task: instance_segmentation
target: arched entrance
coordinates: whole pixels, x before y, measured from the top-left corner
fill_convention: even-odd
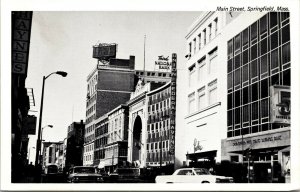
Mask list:
[[[139,160],[141,160],[141,149],[142,145],[141,141],[142,127],[142,121],[140,116],[137,116],[134,123],[133,130],[132,154],[132,162]]]

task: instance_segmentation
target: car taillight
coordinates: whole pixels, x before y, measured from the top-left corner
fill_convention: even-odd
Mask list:
[[[220,178],[216,178],[216,183],[220,183],[221,181],[221,179]]]
[[[231,178],[229,179],[230,183],[234,183],[234,182],[233,178]]]

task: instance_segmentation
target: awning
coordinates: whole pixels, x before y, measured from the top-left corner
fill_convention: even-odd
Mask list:
[[[218,150],[214,150],[210,151],[201,152],[186,154],[186,158],[189,159],[193,160],[196,159],[210,159],[216,157],[217,151]]]
[[[106,165],[105,161],[100,161],[100,162],[98,166],[99,169],[101,169],[105,167]]]

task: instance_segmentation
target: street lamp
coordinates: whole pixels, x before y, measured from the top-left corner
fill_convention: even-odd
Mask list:
[[[43,76],[42,92],[41,97],[40,113],[39,118],[38,136],[36,147],[36,151],[35,166],[37,166],[39,162],[39,156],[41,148],[40,149],[41,145],[41,130],[42,118],[43,106],[44,90],[45,80],[53,74],[61,75],[62,77],[66,77],[67,75],[67,73],[63,71],[55,71],[57,72],[53,72],[46,76]]]
[[[50,127],[48,128],[53,128],[53,125],[49,125],[42,127],[41,134],[40,138],[41,137],[40,139],[41,143],[40,141],[40,145],[39,158],[41,155],[42,148],[42,144],[43,138],[42,140],[43,136],[43,132],[44,128]]]

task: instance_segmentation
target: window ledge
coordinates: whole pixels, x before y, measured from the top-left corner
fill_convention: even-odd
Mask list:
[[[221,102],[217,102],[217,103],[211,105],[207,107],[197,111],[193,113],[188,115],[185,117],[183,118],[185,119],[189,118],[193,116],[203,112],[215,107],[221,105]]]

